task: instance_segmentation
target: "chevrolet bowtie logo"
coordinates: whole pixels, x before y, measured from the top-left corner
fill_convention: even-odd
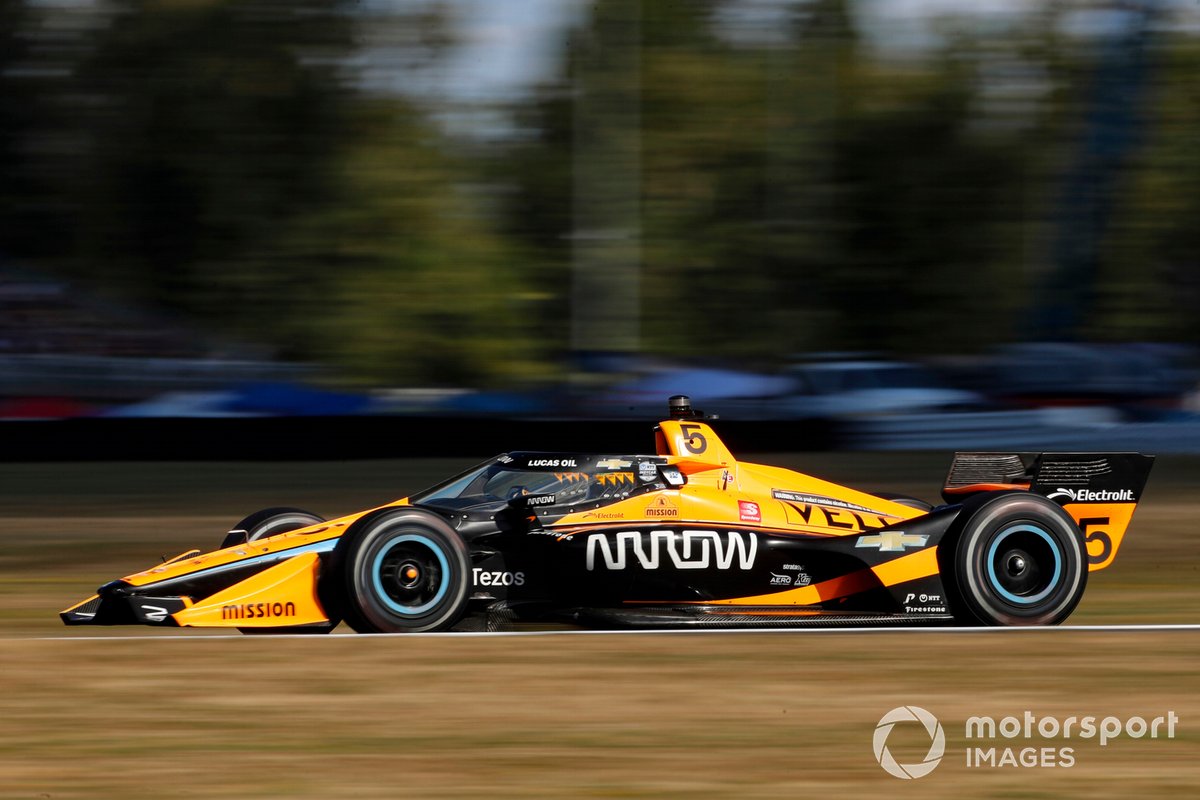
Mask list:
[[[856,548],[877,547],[880,552],[898,552],[903,551],[909,546],[924,547],[928,539],[928,535],[913,535],[907,534],[902,531],[888,531],[872,535],[860,536],[856,544]]]

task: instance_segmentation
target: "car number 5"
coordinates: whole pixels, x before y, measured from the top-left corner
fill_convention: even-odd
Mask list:
[[[705,436],[700,432],[701,426],[694,424],[682,424],[680,428],[684,438],[683,443],[687,451],[695,455],[703,454],[707,448],[707,441]]]

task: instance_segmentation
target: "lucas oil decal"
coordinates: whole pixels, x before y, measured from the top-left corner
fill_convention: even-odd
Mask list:
[[[573,468],[577,467],[576,459],[572,458],[535,458],[528,461],[527,467],[532,468],[546,467],[553,468],[563,467],[564,468]]]

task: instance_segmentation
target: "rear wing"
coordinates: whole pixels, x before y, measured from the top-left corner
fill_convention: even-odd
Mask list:
[[[983,491],[1024,490],[1040,494],[1060,504],[1076,522],[1085,538],[1090,572],[1107,567],[1115,557],[1146,483],[1155,457],[1136,453],[955,453],[942,493],[947,502],[959,502],[967,496]]]

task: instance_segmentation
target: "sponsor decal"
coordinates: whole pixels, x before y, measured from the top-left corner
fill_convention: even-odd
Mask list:
[[[723,470],[721,477],[721,490],[727,490],[729,483],[733,481],[733,477],[732,473],[728,470]]]
[[[634,483],[634,477],[632,472],[613,472],[611,473],[602,473],[595,476],[599,486],[610,485],[614,486]]]
[[[614,470],[627,468],[632,466],[632,462],[628,460],[624,460],[617,458],[607,458],[596,462],[596,468]]]
[[[606,511],[595,511],[593,512],[588,512],[582,515],[582,519],[607,520],[626,519],[624,512]]]
[[[655,570],[665,566],[681,569],[733,569],[748,570],[753,567],[757,552],[757,538],[753,533],[692,530],[680,532],[671,530],[657,530],[644,533],[634,531],[617,533],[611,543],[605,534],[591,534],[587,540],[586,567],[590,572],[599,566],[612,570],[624,570],[633,562],[648,570]]]
[[[295,603],[290,602],[266,602],[224,605],[221,609],[221,619],[247,619],[277,617],[287,617],[294,616],[296,612]]]
[[[526,503],[530,506],[543,506],[556,504],[556,496],[552,494],[548,495],[528,495],[526,498]]]
[[[679,509],[668,497],[659,495],[647,505],[645,513],[650,517],[679,517]]]
[[[859,505],[827,496],[814,495],[785,490],[772,489],[772,495],[775,499],[798,503],[829,506],[848,510],[869,513],[883,516],[881,512]]]
[[[1077,502],[1081,503],[1090,502],[1096,503],[1107,502],[1135,502],[1133,490],[1105,490],[1069,489],[1060,487],[1054,492],[1048,495],[1048,499],[1057,499],[1064,498],[1070,502]]]
[[[902,605],[905,613],[946,613],[947,609],[940,594],[915,593],[908,592]],[[922,605],[909,605],[915,602]]]
[[[761,523],[762,520],[760,506],[755,502],[738,500],[739,515],[740,519],[747,522]]]
[[[160,622],[165,621],[168,611],[164,607],[141,604],[141,609],[146,619],[155,622]]]
[[[572,458],[541,458],[537,459],[530,459],[527,464],[528,467],[547,467],[551,468],[560,467],[567,467],[572,468],[577,467],[576,459]]]
[[[638,475],[641,480],[645,482],[654,482],[658,476],[658,472],[656,464],[649,462],[639,462],[638,467]]]
[[[487,571],[480,568],[473,568],[472,572],[473,584],[477,586],[525,586],[526,578],[524,571],[511,572],[507,571]]]
[[[884,528],[892,524],[886,516],[856,512],[844,509],[808,504],[800,504],[787,501],[782,503],[788,524],[816,528],[824,528],[830,530],[863,530]]]
[[[662,474],[667,483],[672,486],[682,486],[685,482],[682,472],[677,467],[663,467]]]
[[[504,464],[508,464],[513,462],[513,458],[505,454],[497,458],[498,463]]]
[[[796,564],[784,564],[782,568],[786,571],[792,570],[797,572],[796,576],[786,575],[781,575],[777,573],[771,572],[771,576],[770,585],[777,586],[781,585],[798,586],[807,586],[811,584],[811,577],[808,573],[804,572],[804,566]]]
[[[856,548],[866,548],[875,547],[881,552],[901,552],[906,550],[908,546],[917,547],[924,547],[928,540],[929,536],[908,534],[902,531],[887,531],[876,534],[860,536],[856,543]]]

